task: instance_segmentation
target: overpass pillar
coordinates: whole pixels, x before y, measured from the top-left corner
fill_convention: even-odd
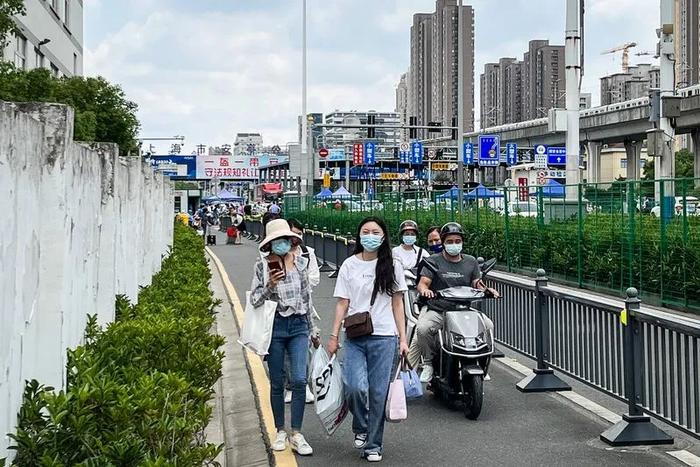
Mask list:
[[[602,143],[594,141],[589,141],[587,144],[587,179],[588,183],[599,183],[601,178],[601,153]]]
[[[691,133],[692,143],[692,147],[694,155],[694,168],[695,188],[700,187],[700,130],[695,129]]]
[[[625,141],[625,148],[627,160],[627,174],[626,179],[629,181],[635,181],[640,179],[640,166],[642,143],[641,141]]]

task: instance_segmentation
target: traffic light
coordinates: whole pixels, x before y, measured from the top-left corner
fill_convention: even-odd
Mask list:
[[[370,139],[374,139],[375,137],[375,128],[371,127],[371,125],[374,125],[376,121],[376,115],[372,114],[368,114],[367,121],[368,126],[367,131],[367,138]]]
[[[415,128],[410,128],[409,131],[409,138],[412,139],[416,139],[417,137],[417,129]],[[410,117],[409,118],[409,126],[414,127],[417,125],[417,117],[413,116],[412,116]]]

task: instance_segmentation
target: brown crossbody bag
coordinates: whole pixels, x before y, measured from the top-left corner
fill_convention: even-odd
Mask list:
[[[370,311],[358,313],[348,316],[344,321],[344,326],[347,338],[350,339],[371,335],[374,331],[371,317],[371,310],[374,304],[376,297],[376,289],[372,295],[370,306]]]

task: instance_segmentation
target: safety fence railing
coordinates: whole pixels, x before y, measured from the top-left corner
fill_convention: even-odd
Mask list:
[[[395,241],[401,221],[412,218],[423,229],[450,221],[460,222],[468,233],[465,243],[469,251],[484,257],[497,257],[500,267],[509,272],[532,274],[539,268],[546,269],[551,280],[565,285],[622,295],[629,286],[637,288],[646,303],[700,312],[700,244],[700,179],[645,180],[561,185],[553,179],[542,179],[542,184],[528,186],[526,178],[517,178],[518,184],[502,187],[465,188],[461,198],[458,190],[440,191],[400,191],[391,186],[385,194],[376,189],[372,200],[355,197],[322,199],[317,196],[285,198],[285,217],[296,217],[302,224],[317,225],[320,232],[325,226],[330,233],[354,231],[361,219],[369,215],[382,217]]]
[[[700,320],[684,317],[659,310],[642,308],[636,288],[627,289],[625,300],[617,300],[575,289],[550,284],[543,270],[538,270],[534,280],[498,271],[490,272],[486,281],[501,292],[502,299],[482,301],[479,308],[494,321],[496,342],[537,361],[532,374],[518,383],[517,388],[524,392],[559,391],[571,390],[570,386],[555,374],[556,370],[628,404],[628,409],[621,421],[601,434],[601,439],[615,446],[672,443],[673,439],[651,422],[650,415],[700,439]],[[310,225],[303,234],[306,245],[314,248],[324,271],[336,274],[343,261],[353,254],[355,242],[350,234],[330,233]],[[262,239],[262,225],[258,222],[248,222],[251,239]]]

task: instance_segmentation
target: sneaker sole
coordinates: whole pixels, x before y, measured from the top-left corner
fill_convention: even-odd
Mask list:
[[[297,449],[293,444],[292,447],[292,451],[297,453],[298,455],[303,456],[309,456],[313,455],[313,449],[311,452],[307,453],[302,453],[298,451],[298,447]]]

